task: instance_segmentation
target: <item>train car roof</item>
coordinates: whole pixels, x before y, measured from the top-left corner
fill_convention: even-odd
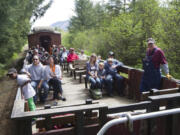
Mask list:
[[[43,26],[39,27],[34,27],[30,32],[28,35],[39,33],[46,32],[57,34],[61,34],[59,33],[61,32],[55,31],[53,27]]]

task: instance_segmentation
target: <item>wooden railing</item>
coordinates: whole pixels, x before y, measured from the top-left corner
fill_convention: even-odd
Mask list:
[[[108,116],[108,120],[113,120],[111,119],[117,118],[118,114],[115,114],[113,118],[114,113],[120,113],[119,116],[120,117],[124,116],[121,114],[127,112],[133,114],[131,115],[135,115],[153,112],[175,108],[179,108],[180,106],[180,93],[174,93],[172,94],[167,94],[163,95],[151,96],[148,97],[148,101],[138,102],[140,103],[131,104],[114,108],[108,108],[108,115],[112,113],[112,115]],[[144,135],[145,134],[152,135],[156,134],[159,135],[179,135],[180,131],[180,129],[176,126],[180,124],[179,118],[180,120],[180,114],[175,114],[177,115],[170,115],[153,119],[146,119],[139,121],[134,121],[133,124],[133,134],[141,135],[143,130]],[[128,135],[132,134],[128,131],[128,127],[126,122],[125,124],[122,124],[114,126],[107,131],[106,135],[117,135],[117,131],[119,133],[123,133],[123,135]],[[166,103],[167,104],[162,104],[162,103]]]
[[[102,125],[104,125],[107,120],[107,112],[108,108],[107,105],[97,103],[76,105],[77,106],[59,106],[48,109],[38,109],[35,111],[33,111],[25,112],[25,107],[24,109],[25,103],[25,101],[21,99],[21,93],[19,88],[16,96],[16,100],[14,102],[13,111],[12,109],[11,119],[16,120],[16,122],[19,128],[18,131],[18,135],[32,135],[32,124],[31,126],[32,119],[37,118],[45,118],[45,125],[46,131],[50,131],[52,128],[53,127],[52,122],[52,117],[67,114],[73,114],[75,119],[75,125],[71,128],[66,129],[66,133],[69,133],[79,135],[89,134],[88,131],[92,128],[97,128],[96,133]],[[84,127],[85,118],[84,115],[85,112],[93,112],[93,110],[98,110],[99,115],[98,118],[98,123],[87,125]],[[53,133],[59,132],[62,133],[65,131],[61,131],[55,130],[57,131],[53,131]]]
[[[149,96],[146,101],[141,102],[117,107],[113,107],[109,108],[105,105],[97,103],[76,105],[77,106],[69,106],[67,107],[63,106],[59,107],[55,107],[48,109],[39,109],[35,111],[29,112],[25,112],[24,109],[25,101],[21,99],[21,94],[19,88],[18,90],[12,113],[11,118],[16,121],[19,128],[18,135],[32,135],[32,129],[31,122],[33,118],[44,118],[45,125],[46,131],[42,134],[47,134],[51,135],[59,133],[59,135],[70,134],[80,135],[89,134],[96,134],[99,129],[109,120],[114,118],[107,116],[110,114],[126,112],[134,112],[138,111],[142,113],[158,111],[163,107],[163,109],[167,109],[179,107],[179,102],[180,98],[179,87],[171,90],[177,93],[169,94],[164,93],[164,95]],[[157,124],[157,120],[152,119],[148,120],[147,125],[148,129],[159,126],[164,120],[166,126],[171,127],[165,131],[174,135],[178,135],[180,129],[176,129],[173,127],[180,124],[178,120],[180,115],[174,115],[170,116],[159,118],[161,122]],[[53,121],[57,121],[58,119],[54,120],[53,117],[56,116],[63,115],[66,114],[71,114],[73,118],[75,124],[68,128],[64,128],[56,130],[52,130]],[[86,112],[91,112],[98,109],[99,115],[96,120],[92,121],[94,123],[90,123],[90,125],[84,124],[88,123],[84,114]],[[124,131],[126,128],[126,126],[122,124],[118,126],[120,128],[113,128],[109,131],[108,131],[107,135],[110,135],[120,131]],[[134,122],[134,130],[138,134],[142,125],[138,122]],[[156,131],[147,130],[148,134],[152,134]],[[42,133],[37,133],[34,135],[41,135]],[[155,129],[159,131],[160,129]],[[175,130],[176,132],[172,131]],[[63,118],[66,119],[66,117]]]
[[[62,135],[66,134],[73,135],[92,135],[96,134],[99,129],[109,120],[114,118],[107,117],[110,114],[125,112],[133,112],[140,109],[144,113],[148,112],[159,111],[161,106],[166,108],[164,109],[179,107],[180,92],[177,82],[174,80],[169,80],[163,76],[161,90],[152,90],[149,92],[140,93],[139,88],[140,83],[143,72],[143,70],[135,69],[127,66],[123,66],[118,70],[121,72],[127,74],[125,86],[127,91],[127,97],[132,99],[139,100],[147,100],[142,102],[141,102],[123,106],[115,107],[108,108],[108,106],[103,104],[96,103],[88,104],[85,103],[80,105],[72,106],[61,106],[55,107],[48,109],[37,109],[36,111],[26,112],[25,109],[25,101],[21,97],[21,93],[20,89],[18,89],[11,116],[11,119],[16,120],[18,127],[18,135],[32,135],[32,127],[31,123],[34,118],[44,118],[46,132],[40,133],[36,133],[35,135],[47,134],[48,135],[53,135],[57,134]],[[65,114],[72,114],[73,118],[74,125],[68,128],[64,128],[56,130],[52,130],[53,122],[55,121],[54,116],[64,115]],[[176,116],[169,116],[162,119],[161,124],[165,121],[165,125],[172,128],[165,129],[167,133],[174,135],[179,135],[174,133],[174,131],[180,132],[174,126],[180,124],[177,120],[180,118]],[[85,115],[86,112],[93,112],[94,110],[98,111],[98,116],[94,123],[89,125],[85,124],[87,121]],[[111,134],[115,135],[122,132],[126,135],[124,131],[125,125],[119,125],[118,128],[113,128],[109,131],[108,131],[107,135],[111,135]],[[150,130],[155,126],[153,125],[160,126],[159,124],[154,124],[154,120],[149,120],[146,124],[148,128],[146,132],[149,134],[153,134],[154,131]],[[141,125],[140,122],[136,122],[134,129],[136,134],[139,134]],[[173,118],[177,118],[176,120]]]
[[[123,66],[118,69],[118,70],[123,73],[126,73],[128,77],[127,76],[125,86],[128,89],[124,89],[127,90],[123,93],[127,93],[126,96],[130,99],[134,99],[138,101],[145,100],[147,99],[147,95],[149,95],[145,92],[146,93],[140,93],[140,89],[139,91],[141,79],[144,71],[140,69],[137,69],[126,66]],[[165,89],[168,89],[177,88],[179,86],[176,80],[175,79],[171,79],[169,80],[165,77],[163,76],[161,80],[161,89],[158,91],[161,91]],[[166,90],[166,93],[172,93],[170,89],[169,91]],[[159,94],[163,94],[163,92],[159,92]]]

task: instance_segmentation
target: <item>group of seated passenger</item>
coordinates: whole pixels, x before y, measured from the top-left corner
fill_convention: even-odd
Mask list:
[[[66,62],[71,63],[75,60],[87,60],[87,56],[84,54],[84,50],[81,50],[81,52],[78,56],[75,52],[74,48],[70,48],[68,51],[64,46],[60,45],[52,45],[50,48],[50,53],[46,52],[48,51],[44,49],[45,48],[38,46],[40,45],[36,45],[35,47],[30,48],[27,54],[26,59],[30,65],[33,61],[31,60],[33,60],[33,56],[36,55],[38,56],[42,64],[46,65],[48,64],[48,60],[47,60],[50,54],[51,55],[52,55],[54,59],[55,63],[60,63],[60,65],[61,65]]]
[[[43,47],[39,47],[39,45],[36,45],[36,47],[33,47],[29,49],[27,55],[26,54],[26,59],[30,65],[33,61],[33,58],[36,54],[38,56],[41,62],[41,63],[46,65],[48,63],[47,60],[49,56],[49,54]]]
[[[65,101],[66,100],[62,95],[63,91],[61,85],[62,74],[61,69],[59,65],[54,63],[54,59],[53,56],[49,56],[48,59],[48,65],[42,65],[40,61],[38,56],[37,55],[33,56],[33,63],[29,65],[27,65],[23,68],[23,72],[24,72],[30,76],[31,80],[31,84],[35,91],[36,91],[36,95],[34,97],[35,104],[37,101],[37,95],[39,95],[40,102],[44,103],[46,101],[49,91],[49,86],[53,86],[52,87],[54,91],[53,96],[53,100],[55,100],[55,102],[53,103],[57,104],[57,102],[56,101],[61,99],[61,100]]]
[[[124,64],[120,62],[114,58],[114,54],[113,52],[109,52],[109,57],[104,63],[99,60],[99,64],[97,61],[97,58],[95,54],[92,54],[89,61],[87,63],[87,71],[86,76],[89,81],[91,85],[90,86],[91,89],[102,89],[104,86],[107,91],[108,95],[112,97],[114,92],[113,91],[113,85],[117,86],[116,89],[118,93],[120,96],[124,93],[122,92],[123,84],[123,77],[117,72],[117,68],[123,65]]]
[[[54,46],[52,48],[52,52],[51,56],[48,52],[42,51],[37,51],[41,49],[38,49],[39,45],[37,45],[36,48],[32,48],[35,50],[30,49],[29,51],[28,54],[31,54],[29,52],[33,52],[31,57],[33,57],[30,60],[30,55],[26,59],[32,61],[32,63],[24,66],[23,70],[22,71],[27,74],[31,79],[31,84],[35,91],[36,91],[36,95],[34,97],[35,104],[37,101],[39,95],[39,98],[40,102],[44,103],[46,100],[49,92],[49,88],[52,87],[54,91],[53,95],[53,99],[56,101],[57,100],[61,100],[65,101],[67,99],[65,98],[64,98],[62,94],[63,92],[61,84],[62,74],[61,68],[59,63],[60,63],[59,59],[61,58],[59,53],[65,52],[65,47],[62,47],[62,52],[58,47]],[[45,62],[41,60],[45,58]],[[53,102],[56,103],[58,102]]]
[[[23,68],[22,72],[27,74],[31,79],[31,84],[35,91],[36,91],[36,95],[34,97],[34,102],[36,103],[39,95],[39,99],[41,103],[45,102],[48,96],[50,86],[51,87],[52,87],[54,91],[53,95],[53,99],[56,101],[53,103],[57,104],[57,100],[61,100],[65,101],[66,99],[62,94],[63,92],[61,84],[62,77],[62,73],[60,65],[65,61],[69,63],[71,63],[75,60],[82,58],[82,59],[86,59],[86,57],[83,50],[81,51],[81,55],[79,55],[79,56],[75,53],[74,48],[70,48],[68,52],[65,47],[60,45],[59,46],[53,45],[49,54],[43,47],[43,49],[37,45],[36,47],[29,49],[28,54],[26,58],[29,64],[25,65]]]
[[[62,65],[60,63],[67,60],[68,63],[73,63],[73,61],[78,60],[87,60],[87,56],[85,55],[83,50],[80,51],[82,52],[78,55],[75,53],[74,48],[70,48],[68,52],[65,47],[61,46],[52,46],[52,50],[51,54],[47,52],[44,48],[41,47],[40,48],[38,44],[36,47],[29,49],[28,54],[26,58],[29,64],[25,65],[21,71],[22,74],[28,76],[26,77],[22,76],[20,79],[20,77],[14,69],[13,70],[13,74],[15,71],[16,75],[12,76],[12,71],[7,74],[14,79],[20,80],[21,78],[21,83],[24,77],[24,81],[28,80],[20,87],[22,87],[26,88],[23,86],[27,85],[29,90],[24,90],[25,97],[29,98],[28,101],[30,106],[32,106],[30,110],[34,110],[36,108],[32,105],[32,99],[25,95],[32,95],[33,97],[34,102],[37,103],[38,96],[41,103],[45,103],[47,99],[50,87],[54,88],[53,89],[53,95],[54,105],[57,105],[57,100],[61,100],[65,101],[67,99],[63,96],[62,81],[61,83],[62,77],[62,73],[60,65]],[[116,67],[120,66],[123,64],[115,59],[114,58],[114,54],[111,52],[108,59],[103,63],[100,57],[99,56],[98,63],[97,62],[97,58],[95,54],[92,54],[89,61],[87,63],[87,77],[91,84],[91,89],[102,89],[102,87],[106,87],[109,96],[113,96],[113,84],[114,82],[118,84],[118,88],[117,89],[119,94],[122,94],[122,79],[123,79],[117,72]],[[29,84],[33,88],[29,89]]]
[[[32,64],[26,65],[25,65],[21,71],[21,75],[19,74],[17,74],[17,70],[14,68],[9,69],[8,73],[7,74],[10,78],[15,79],[17,80],[17,84],[21,87],[22,97],[24,97],[25,100],[27,100],[28,104],[30,110],[33,111],[36,109],[35,103],[37,102],[37,96],[39,95],[40,102],[44,103],[45,102],[48,95],[49,89],[49,85],[51,85],[52,86],[54,91],[53,95],[53,99],[54,101],[53,105],[57,105],[57,100],[61,100],[60,99],[64,101],[66,100],[62,95],[63,92],[61,84],[62,74],[61,69],[59,65],[55,65],[53,57],[51,56],[48,57],[49,64],[45,66],[41,64],[38,55],[34,55]],[[42,91],[43,89],[43,93]]]

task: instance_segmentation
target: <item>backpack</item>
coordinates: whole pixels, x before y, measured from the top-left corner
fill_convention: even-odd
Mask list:
[[[96,100],[97,99],[101,99],[102,97],[102,93],[100,89],[91,89],[89,90],[91,95],[92,95],[92,98]]]

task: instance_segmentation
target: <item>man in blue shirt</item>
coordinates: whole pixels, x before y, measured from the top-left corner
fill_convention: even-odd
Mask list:
[[[124,94],[122,93],[122,89],[123,83],[122,85],[123,79],[123,77],[118,74],[117,69],[119,67],[123,65],[123,63],[118,61],[119,60],[114,59],[114,53],[110,51],[109,54],[109,58],[105,61],[104,66],[104,67],[106,71],[106,77],[105,79],[107,86],[108,95],[112,97],[113,95],[113,85],[114,81],[116,86],[117,86],[117,91],[119,95],[120,95]]]

